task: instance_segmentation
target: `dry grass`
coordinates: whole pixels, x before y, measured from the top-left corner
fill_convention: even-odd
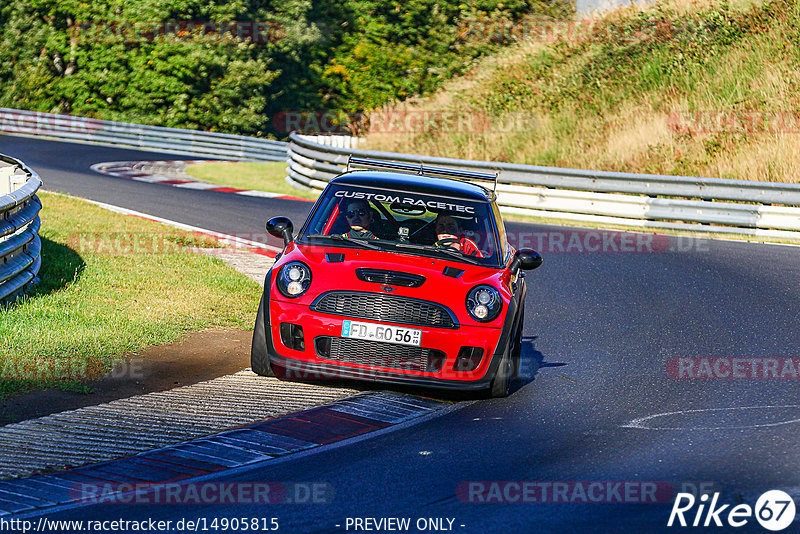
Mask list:
[[[708,173],[716,176],[741,178],[754,177],[753,179],[781,182],[800,183],[800,137],[796,135],[788,136],[781,136],[765,137],[741,147],[738,151],[714,162],[714,167],[709,167]]]
[[[620,9],[588,24],[578,24],[555,42],[539,39],[528,40],[481,61],[467,75],[453,80],[433,96],[396,105],[391,111],[402,113],[450,113],[459,116],[456,127],[429,126],[425,129],[371,132],[367,137],[367,148],[473,159],[496,160],[566,167],[681,175],[691,175],[800,183],[800,44],[800,10],[794,0],[782,2],[732,1],[729,6],[701,0],[670,0],[651,7]],[[597,39],[642,20],[659,22],[666,29],[668,38]],[[670,30],[699,27],[718,28],[689,40],[689,49]]]

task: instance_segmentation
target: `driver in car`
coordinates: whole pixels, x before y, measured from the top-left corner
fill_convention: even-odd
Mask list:
[[[462,231],[458,222],[455,218],[449,215],[438,214],[435,225],[437,237],[436,246],[453,248],[469,256],[473,256],[484,259],[484,255],[473,241],[463,236]]]
[[[342,235],[346,237],[358,239],[368,239],[373,240],[378,238],[370,229],[373,219],[373,215],[368,203],[364,200],[356,199],[348,202],[344,211],[345,216],[350,227],[350,230]]]

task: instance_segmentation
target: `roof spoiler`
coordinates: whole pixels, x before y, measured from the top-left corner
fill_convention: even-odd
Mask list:
[[[460,179],[464,181],[485,181],[493,183],[493,192],[496,192],[498,177],[498,173],[487,173],[437,167],[433,167],[421,164],[415,164],[355,157],[351,155],[347,161],[347,171],[351,171],[351,166],[382,169],[390,169],[420,175],[432,175]]]

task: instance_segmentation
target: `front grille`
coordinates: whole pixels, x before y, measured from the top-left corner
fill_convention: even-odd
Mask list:
[[[426,281],[425,277],[416,274],[403,272],[377,269],[358,268],[355,273],[359,279],[363,281],[393,286],[410,287],[419,287]]]
[[[395,323],[446,328],[457,328],[453,315],[446,307],[430,302],[417,299],[373,293],[333,291],[325,294],[318,298],[311,306],[312,310],[330,314]]]
[[[415,371],[438,372],[442,367],[446,356],[444,352],[432,349],[355,339],[321,336],[315,339],[316,352],[319,357],[336,361],[405,370]]]

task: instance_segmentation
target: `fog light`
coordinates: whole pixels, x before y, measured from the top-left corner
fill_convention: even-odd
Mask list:
[[[288,284],[287,289],[288,293],[292,295],[298,295],[303,292],[303,288],[302,284],[296,281],[293,281]],[[291,277],[293,271],[289,271],[289,276]]]

